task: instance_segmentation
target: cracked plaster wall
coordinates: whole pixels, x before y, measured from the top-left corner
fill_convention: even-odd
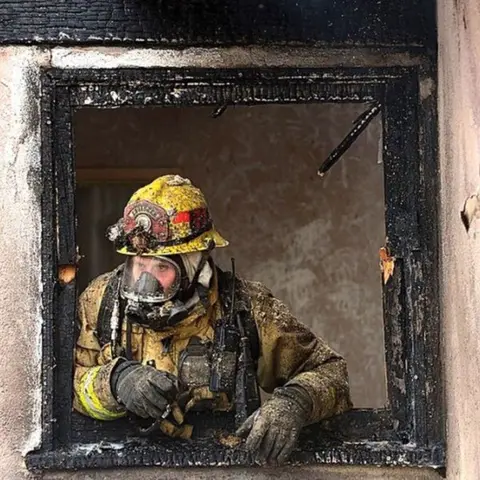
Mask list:
[[[476,380],[480,367],[480,222],[476,221],[467,235],[460,218],[460,212],[467,197],[476,192],[480,182],[480,102],[478,92],[480,81],[480,3],[476,0],[443,0],[439,3],[439,87],[441,211],[441,275],[442,285],[447,411],[447,429],[448,443],[447,456],[448,478],[463,480],[477,480],[480,476],[480,384]]]
[[[39,118],[39,89],[40,67],[48,67],[52,57],[54,66],[62,66],[58,56],[67,56],[68,49],[57,50],[53,56],[35,47],[2,47],[0,51],[0,253],[0,277],[2,284],[0,299],[0,329],[2,333],[2,355],[0,359],[0,478],[8,480],[32,478],[57,479],[81,479],[142,478],[146,479],[181,478],[204,479],[213,475],[221,479],[274,478],[288,479],[309,476],[326,479],[353,480],[373,478],[392,479],[438,479],[438,474],[431,470],[408,468],[351,467],[321,466],[261,470],[255,469],[211,469],[170,471],[157,469],[117,471],[61,472],[34,476],[25,470],[22,454],[39,444],[40,435],[40,395],[41,391],[40,368],[41,331],[40,196],[41,188]],[[112,48],[109,67],[117,66],[113,59],[122,57],[122,51]],[[81,54],[85,66],[89,65],[89,54]],[[159,63],[167,63],[161,53],[157,52]],[[98,59],[90,49],[92,66]],[[172,66],[176,66],[175,57],[167,57]],[[142,53],[138,53],[134,61],[141,62]],[[268,63],[268,54],[260,58]],[[144,54],[151,60],[152,52]]]
[[[39,96],[40,65],[47,63],[49,57],[37,48],[0,48],[0,260],[0,330],[3,334],[0,359],[0,478],[11,479],[23,477],[21,453],[39,444],[40,436],[39,419],[40,415],[40,398],[41,314],[40,211],[39,206],[41,187],[40,165]]]

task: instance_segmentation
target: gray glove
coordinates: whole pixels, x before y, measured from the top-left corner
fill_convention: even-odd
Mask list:
[[[112,373],[111,380],[111,386],[112,392],[118,402],[124,405],[127,410],[143,418],[150,418],[160,419],[165,417],[170,412],[170,405],[176,398],[178,392],[175,377],[169,373],[160,371],[153,367],[143,365],[138,362],[122,361],[116,367]]]
[[[256,462],[261,463],[282,464],[287,460],[297,442],[301,429],[307,422],[312,411],[312,401],[307,391],[299,386],[288,386],[275,389],[271,398],[247,419],[241,427],[237,430],[236,435],[246,439],[246,449],[251,452]]]

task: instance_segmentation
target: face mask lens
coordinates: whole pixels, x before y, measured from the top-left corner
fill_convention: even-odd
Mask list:
[[[178,291],[181,281],[181,274],[179,266],[173,261],[165,257],[148,257],[134,256],[127,259],[124,270],[121,287],[121,292],[123,297],[142,303],[162,303],[174,297]]]

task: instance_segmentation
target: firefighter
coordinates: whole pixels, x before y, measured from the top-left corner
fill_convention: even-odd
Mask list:
[[[215,266],[210,255],[213,248],[225,247],[228,243],[213,226],[203,193],[188,180],[177,175],[165,175],[134,193],[125,208],[123,217],[107,232],[118,253],[125,255],[126,261],[113,271],[95,278],[80,296],[78,308],[78,333],[75,351],[74,409],[97,420],[115,420],[127,414],[152,419],[167,436],[189,438],[192,432],[184,417],[191,411],[229,411],[236,419],[236,435],[246,439],[245,445],[258,463],[284,463],[294,447],[302,427],[351,409],[346,363],[343,358],[292,316],[287,307],[260,283],[245,281]],[[260,406],[259,387],[272,395]]]

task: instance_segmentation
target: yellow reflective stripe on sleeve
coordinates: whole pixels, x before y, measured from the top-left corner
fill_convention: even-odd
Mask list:
[[[93,368],[86,373],[85,373],[80,382],[79,395],[79,399],[83,407],[90,417],[99,420],[114,420],[125,415],[125,412],[113,412],[105,408],[100,401],[94,389],[94,382],[101,368],[100,366]]]

